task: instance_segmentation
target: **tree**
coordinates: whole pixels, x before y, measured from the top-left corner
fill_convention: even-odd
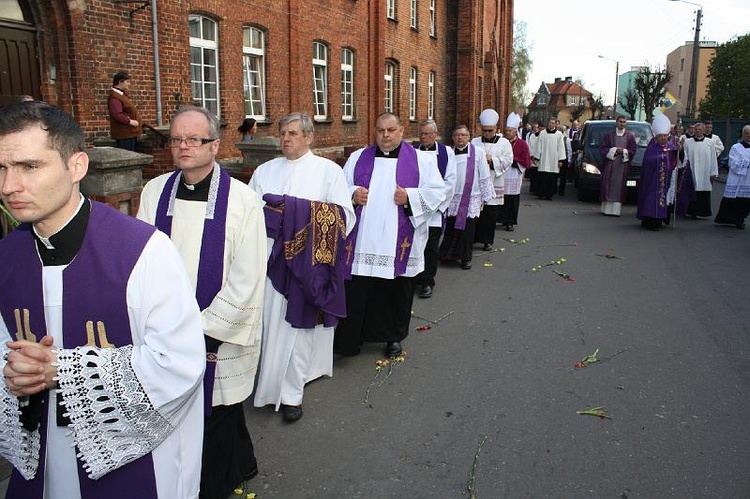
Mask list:
[[[722,117],[730,117],[742,119],[750,119],[750,100],[747,96],[747,84],[750,80],[750,33],[718,46],[716,54],[710,63],[708,69],[708,84],[706,97],[700,102],[700,113],[703,118]]]
[[[530,47],[527,43],[526,36],[526,23],[522,21],[514,21],[513,55],[511,95],[512,108],[524,107],[530,100],[530,95],[526,88],[533,63],[530,56]]]
[[[591,113],[592,119],[601,119],[603,112],[605,107],[602,94],[595,96],[591,93],[587,95],[587,100],[589,104],[589,108],[591,109]]]
[[[634,88],[640,99],[643,104],[646,117],[646,121],[651,122],[653,117],[653,111],[658,105],[661,98],[665,92],[666,85],[671,81],[672,77],[671,73],[666,69],[662,70],[658,65],[653,70],[650,66],[644,65],[636,76],[634,83]]]
[[[619,106],[626,111],[629,115],[631,120],[635,120],[635,117],[640,105],[640,97],[638,93],[634,88],[629,88],[622,96],[618,101]]]
[[[585,111],[586,107],[585,103],[581,100],[579,104],[575,106],[570,110],[571,122],[578,120],[582,116]]]

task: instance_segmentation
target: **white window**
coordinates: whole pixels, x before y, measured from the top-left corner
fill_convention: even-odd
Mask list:
[[[411,67],[409,77],[409,120],[416,120],[417,110],[417,70],[415,67]]]
[[[384,112],[394,112],[395,86],[395,75],[396,71],[395,64],[386,61],[385,70],[384,101]]]
[[[327,108],[328,103],[327,98],[327,46],[320,42],[313,42],[313,59],[314,107],[314,119],[321,120],[327,119],[328,115]]]
[[[417,14],[418,10],[417,5],[417,0],[411,0],[410,3],[410,27],[416,29],[417,29],[418,25],[417,20]]]
[[[346,120],[350,120],[354,119],[354,58],[354,54],[351,49],[343,48],[341,55],[341,82],[342,104],[342,119]]]
[[[386,14],[387,18],[395,20],[396,16],[396,0],[386,0]]]
[[[428,77],[428,100],[427,119],[434,119],[434,113],[435,91],[435,72],[430,71]]]
[[[245,116],[254,118],[259,121],[266,118],[265,106],[265,33],[259,29],[251,27],[243,29],[243,93]]]
[[[430,0],[430,36],[436,36],[436,0]]]
[[[192,95],[194,104],[205,108],[219,117],[219,106],[218,27],[216,22],[206,17],[195,15],[189,15],[191,81]]]

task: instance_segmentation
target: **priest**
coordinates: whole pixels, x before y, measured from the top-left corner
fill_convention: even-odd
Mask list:
[[[505,227],[506,231],[513,231],[518,222],[518,218],[520,203],[520,194],[525,170],[530,167],[530,150],[528,144],[519,138],[518,131],[522,121],[520,115],[512,113],[506,118],[505,137],[510,143],[513,151],[513,161],[510,168],[504,175],[504,203],[500,212],[499,223]]]
[[[264,293],[262,355],[254,403],[257,408],[272,404],[288,423],[302,418],[302,403],[305,384],[322,376],[332,376],[334,327],[345,314],[344,275],[342,252],[345,246],[345,238],[354,225],[355,216],[348,187],[341,168],[332,161],[315,155],[310,149],[314,139],[313,121],[309,116],[296,112],[281,118],[278,126],[283,157],[271,160],[259,166],[248,184],[267,204],[265,209],[267,234],[268,270]],[[287,250],[292,245],[298,250]]]
[[[602,164],[600,186],[601,211],[604,215],[615,216],[620,216],[622,204],[625,200],[627,195],[627,179],[629,171],[630,163],[636,152],[636,144],[635,137],[626,128],[628,119],[621,115],[616,121],[616,128],[605,135],[600,145],[600,153],[602,157]]]
[[[245,184],[233,178],[214,161],[219,148],[219,122],[215,115],[201,107],[185,106],[172,117],[168,142],[177,170],[149,181],[142,192],[138,217],[169,235],[178,248],[191,280],[202,314],[202,323],[207,352],[204,382],[205,430],[200,498],[224,499],[237,487],[257,474],[257,464],[251,439],[245,421],[242,403],[253,391],[261,343],[263,286],[266,273],[266,235],[260,198]]]
[[[750,125],[745,125],[742,129],[742,135],[741,140],[733,145],[730,149],[728,160],[729,172],[719,211],[715,219],[715,223],[733,225],[739,229],[745,229],[745,219],[750,212]]]
[[[536,193],[539,199],[551,200],[554,195],[557,191],[557,186],[558,178],[562,161],[567,158],[563,133],[557,130],[557,122],[555,118],[550,118],[546,129],[540,131],[538,137],[535,141],[534,148],[532,155],[538,159],[538,165]]]
[[[335,332],[334,351],[342,355],[358,355],[362,342],[386,342],[385,356],[398,356],[403,352],[401,343],[408,335],[414,289],[413,277],[424,269],[424,251],[428,236],[428,220],[444,200],[444,183],[433,156],[417,150],[402,140],[404,128],[397,116],[388,112],[380,115],[375,123],[376,144],[354,152],[345,165],[344,172],[355,207],[357,222],[347,240],[346,263],[353,276],[346,286],[347,317],[338,324]]]
[[[680,143],[670,139],[671,124],[666,114],[660,113],[654,119],[652,126],[654,135],[646,149],[643,160],[638,190],[637,219],[641,220],[642,227],[654,231],[658,231],[663,223],[668,223],[668,194],[673,173],[678,166]]]
[[[705,125],[700,122],[694,125],[694,136],[685,140],[684,146],[686,159],[692,172],[695,191],[695,200],[691,202],[687,210],[687,215],[694,220],[700,217],[710,217],[712,213],[711,201],[712,183],[718,176],[718,162],[714,142],[705,137]]]
[[[59,108],[38,102],[6,106],[0,114],[0,183],[3,203],[21,224],[0,242],[0,261],[7,263],[0,274],[0,362],[5,380],[0,385],[0,453],[13,467],[6,495],[10,498],[112,499],[198,497],[203,424],[201,384],[205,354],[199,310],[178,252],[164,234],[103,204],[82,197],[79,186],[89,167],[82,131],[72,117]]]
[[[513,163],[513,151],[509,142],[498,130],[499,115],[494,109],[485,109],[480,114],[479,118],[482,128],[482,136],[472,139],[472,143],[486,162],[492,178],[495,196],[487,201],[482,210],[476,226],[475,242],[482,243],[485,251],[492,249],[494,242],[496,226],[501,208],[504,202],[504,189],[505,181],[504,176]]]

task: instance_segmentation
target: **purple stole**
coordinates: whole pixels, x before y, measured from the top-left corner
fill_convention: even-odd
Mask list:
[[[216,165],[213,171],[203,230],[196,289],[196,299],[201,311],[209,306],[222,287],[226,228],[228,202],[231,179],[227,172]],[[181,170],[177,170],[167,180],[158,202],[155,224],[159,230],[171,237],[174,203],[178,185],[177,181],[181,176]],[[216,367],[218,346],[214,351],[206,351],[206,370],[204,376],[204,412],[207,417],[212,414],[212,398]]]
[[[275,290],[284,296],[288,302],[285,320],[295,328],[310,329],[322,324],[326,327],[335,327],[339,318],[346,317],[346,308],[344,288],[346,250],[345,246],[346,230],[346,219],[342,208],[336,204],[308,200],[285,195],[265,194],[262,199],[266,202],[264,213],[268,237],[275,239],[268,262],[267,274]]]
[[[461,198],[459,204],[454,227],[458,230],[464,230],[468,216],[469,203],[471,195],[475,173],[475,147],[469,142],[469,149],[466,167],[466,175]]]
[[[398,217],[398,235],[396,243],[396,255],[394,261],[394,276],[403,275],[406,271],[408,261],[413,243],[414,228],[404,210],[400,206],[397,211]],[[419,187],[419,167],[417,153],[413,147],[402,141],[396,167],[396,181],[398,186],[405,188]],[[376,146],[371,146],[364,149],[355,165],[353,175],[354,185],[369,188],[371,178],[374,167]],[[352,252],[357,240],[357,235],[363,207],[358,204],[355,209],[356,217],[355,225],[348,237],[346,247]],[[347,262],[347,277],[351,276],[352,257],[348,257]]]
[[[63,348],[69,349],[86,345],[104,348],[113,348],[132,344],[126,293],[129,277],[146,244],[154,232],[154,228],[97,202],[92,202],[90,218],[82,246],[74,259],[63,272]],[[0,288],[13,291],[0,294],[0,312],[9,330],[16,324],[18,338],[37,342],[47,333],[43,297],[42,265],[37,254],[36,244],[30,224],[22,224],[0,243],[0,261],[13,262],[0,278]],[[157,497],[152,455],[149,453],[107,474],[96,481],[89,479],[78,458],[78,478],[83,499],[95,499],[106,497]],[[40,427],[41,445],[38,470],[33,480],[26,481],[14,468],[7,494],[11,497],[21,499],[38,499],[43,498],[46,452],[47,413],[50,408],[44,400]]]
[[[445,145],[439,142],[436,142],[437,148],[437,155],[438,167],[442,177],[445,178],[446,168],[447,170],[448,156],[447,149]]]

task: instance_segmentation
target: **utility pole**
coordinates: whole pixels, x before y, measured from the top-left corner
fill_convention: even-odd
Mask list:
[[[691,65],[690,82],[688,94],[688,101],[686,113],[690,118],[695,118],[697,91],[697,79],[699,59],[700,43],[700,31],[702,15],[702,8],[699,7],[696,14],[696,20],[695,33],[693,45],[692,61]]]

